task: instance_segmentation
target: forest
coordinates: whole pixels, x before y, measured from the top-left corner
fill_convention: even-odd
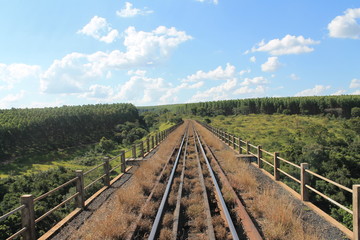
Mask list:
[[[158,130],[163,130],[183,120],[169,111],[139,113],[137,108],[131,104],[98,104],[100,105],[68,106],[56,108],[34,109],[20,109],[0,110],[0,122],[1,126],[0,145],[1,149],[0,164],[0,173],[5,173],[5,178],[0,179],[0,216],[19,206],[19,199],[22,194],[29,194],[39,196],[73,178],[75,169],[81,169],[85,171],[102,162],[105,157],[115,157],[123,150],[128,150],[133,143]],[[48,210],[63,201],[76,190],[73,185],[56,192],[35,205],[35,216],[40,216]],[[74,209],[74,204],[70,203],[60,209],[36,226],[39,236]],[[0,239],[5,239],[20,229],[21,222],[19,212],[0,222]],[[48,169],[41,171],[32,169],[34,165],[46,166],[47,160],[54,158]],[[88,175],[87,184],[97,178],[101,173],[101,168]],[[87,190],[86,195],[90,196],[100,188],[103,184],[97,183]],[[22,160],[28,164],[23,165]]]
[[[297,97],[242,99],[135,108],[132,104],[105,104],[37,109],[18,109],[0,110],[0,168],[5,168],[22,158],[29,159],[33,156],[40,161],[46,158],[53,157],[57,163],[66,160],[66,164],[49,170],[8,177],[0,180],[0,216],[18,206],[20,194],[30,193],[37,196],[73,177],[73,170],[80,165],[85,169],[95,165],[106,156],[115,156],[118,152],[163,125],[179,123],[184,118],[191,118],[201,120],[234,134],[257,145],[261,145],[266,151],[279,152],[281,157],[296,163],[306,162],[310,163],[311,170],[348,187],[360,183],[360,95],[355,95],[343,96]],[[351,196],[320,180],[312,179],[313,186],[351,209]],[[344,211],[334,207],[323,199],[312,195],[312,200],[338,220],[351,228],[351,216]],[[19,215],[14,215],[0,224],[0,240],[19,229]],[[51,205],[64,199],[73,189],[53,195],[53,199],[47,200],[36,206],[37,214],[41,214]],[[38,225],[38,232],[42,233],[69,212],[73,206],[69,205],[48,219],[45,225]],[[283,166],[286,172],[296,175],[298,170]],[[287,179],[283,178],[293,189],[298,190],[296,184]]]
[[[249,114],[276,114],[274,113],[290,115],[294,114],[309,115],[327,114],[346,118],[350,118],[352,116],[360,116],[360,95],[344,95],[340,96],[324,96],[302,97],[261,98],[216,101],[195,103],[191,103],[180,105],[172,105],[164,106],[180,114],[203,116],[213,116],[222,115],[226,116],[240,114],[246,115]]]
[[[134,122],[140,118],[136,107],[131,104],[99,104],[97,105],[71,106],[37,109],[18,109],[0,110],[0,158],[3,162],[6,158],[14,157],[33,152],[42,152],[62,148],[97,142],[102,137],[108,137],[112,136],[114,125],[129,122]]]

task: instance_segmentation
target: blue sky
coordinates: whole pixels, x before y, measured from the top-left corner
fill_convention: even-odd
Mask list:
[[[360,4],[358,0],[337,1],[239,0],[184,0],[122,1],[118,0],[56,1],[41,0],[29,1],[1,1],[0,14],[0,108],[25,108],[122,102],[130,102],[139,106],[261,97],[332,95],[347,94],[360,94]]]

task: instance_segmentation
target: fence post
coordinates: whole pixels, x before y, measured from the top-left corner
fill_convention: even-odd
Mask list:
[[[144,145],[142,140],[140,143],[140,149],[141,157],[144,157]]]
[[[152,148],[154,148],[155,144],[155,137],[153,136],[151,136]],[[157,141],[157,134],[155,135],[156,137],[156,143]]]
[[[35,220],[34,205],[33,196],[31,195],[22,195],[20,199],[21,203],[21,204],[25,205],[25,208],[21,210],[21,215],[22,227],[26,227],[26,231],[23,234],[23,239],[26,240],[35,240],[36,238],[35,225]]]
[[[149,154],[150,150],[150,141],[149,137],[147,137],[146,141],[147,145],[146,143],[147,147],[147,151]]]
[[[125,152],[126,151],[121,151],[120,162],[120,166],[122,174],[123,173],[125,173],[126,167]]]
[[[262,153],[261,148],[263,148],[259,145],[258,147],[257,145],[257,155],[258,167],[261,168],[262,168],[262,163],[261,159],[262,157]]]
[[[110,168],[109,159],[110,158],[106,157],[102,160],[104,161],[104,166],[103,164],[104,170],[104,175],[105,173],[104,180],[104,185],[106,186],[110,186]]]
[[[135,143],[132,147],[132,158],[136,159],[136,145]]]
[[[309,175],[305,170],[309,168],[309,164],[307,163],[301,163],[301,200],[304,201],[309,201],[309,191],[305,185],[308,184],[309,184]]]
[[[241,141],[240,135],[239,137],[239,154],[242,154]]]
[[[75,171],[77,179],[76,184],[76,191],[78,194],[78,195],[75,199],[75,203],[77,208],[79,208],[84,209],[85,205],[85,200],[84,183],[84,179],[83,170],[77,170]]]
[[[233,134],[232,137],[233,148],[235,151],[235,136]]]
[[[274,180],[277,181],[280,179],[278,168],[280,167],[280,162],[278,158],[279,154],[278,152],[274,152]]]
[[[353,185],[353,239],[356,240],[360,240],[360,184],[356,185]]]
[[[249,141],[246,141],[246,154],[249,154],[250,148]]]

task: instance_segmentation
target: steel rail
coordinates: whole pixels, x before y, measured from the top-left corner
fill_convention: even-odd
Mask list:
[[[239,238],[236,229],[234,225],[227,207],[225,201],[223,197],[219,186],[214,173],[208,159],[200,141],[200,139],[197,133],[195,132],[198,142],[200,149],[205,160],[207,166],[215,187],[216,192],[220,201],[221,206],[222,206],[229,229],[234,240],[239,240]]]
[[[180,182],[177,197],[177,201],[174,213],[173,223],[173,227],[172,232],[173,239],[176,239],[179,226],[181,202],[183,186],[185,173],[186,158],[187,150],[189,139],[189,135],[188,133],[184,150],[183,159],[183,163],[182,170],[180,178]]]
[[[151,201],[152,197],[154,194],[155,190],[159,184],[160,182],[160,181],[164,175],[164,173],[172,158],[176,151],[176,148],[174,148],[171,153],[170,157],[169,158],[163,167],[162,170],[158,176],[156,180],[156,182],[144,204],[141,208],[140,213],[137,217],[135,221],[134,220],[128,229],[128,232],[125,238],[126,240],[130,240],[134,238],[133,237],[136,231],[138,225],[142,218],[144,210],[147,206],[147,204]]]
[[[182,148],[184,144],[186,135],[186,130],[182,140],[174,165],[169,178],[168,183],[165,190],[163,197],[158,210],[149,236],[148,239],[152,240],[155,239],[159,228],[161,219],[163,214],[166,203],[170,190],[173,180],[175,174],[176,168],[178,164],[181,153]]]
[[[210,147],[204,142],[205,147],[208,149],[209,153],[212,157],[215,160],[211,162],[218,168],[218,174],[219,178],[223,180],[223,184],[227,185],[230,192],[232,193],[234,201],[237,205],[237,206],[234,210],[236,211],[237,215],[237,216],[240,220],[245,234],[246,234],[247,239],[252,240],[263,240],[263,239],[257,228],[253,222],[241,201],[240,201],[239,197],[231,185],[227,177],[221,167],[214,153]]]
[[[214,229],[212,222],[212,220],[210,208],[209,199],[206,189],[205,182],[202,170],[199,156],[199,152],[197,146],[195,136],[195,134],[194,135],[194,143],[196,155],[198,170],[199,177],[200,179],[200,183],[202,187],[203,197],[205,206],[206,216],[207,232],[209,239],[210,240],[214,240],[216,239]],[[194,130],[193,128],[194,134],[195,132],[195,128]]]

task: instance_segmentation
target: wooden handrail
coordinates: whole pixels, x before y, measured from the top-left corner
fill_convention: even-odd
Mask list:
[[[307,169],[306,172],[310,173],[310,174],[315,176],[319,178],[336,186],[351,193],[353,193],[353,190],[342,185],[333,181],[322,176],[318,174],[314,173],[314,172]]]

